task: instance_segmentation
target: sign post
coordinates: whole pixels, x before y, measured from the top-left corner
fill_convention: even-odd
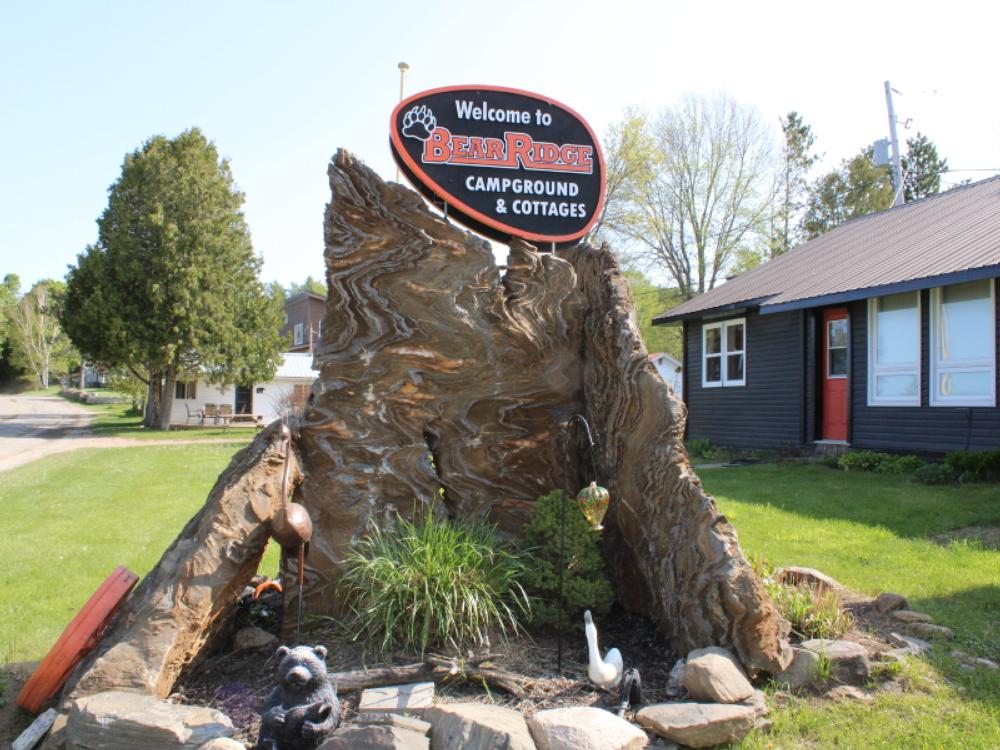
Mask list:
[[[393,111],[390,124],[392,153],[399,166],[428,199],[444,201],[450,216],[474,230],[504,243],[513,237],[566,248],[587,234],[603,209],[606,174],[599,142],[588,124],[570,108],[545,97],[520,90],[487,86],[454,86],[423,92],[404,99]]]

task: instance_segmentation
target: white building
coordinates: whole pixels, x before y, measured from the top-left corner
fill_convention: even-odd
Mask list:
[[[233,414],[254,415],[260,417],[260,422],[265,425],[304,405],[318,372],[312,368],[313,353],[299,353],[285,352],[274,378],[266,383],[221,386],[213,385],[202,379],[195,381],[179,381],[176,386],[171,416],[171,425],[200,425],[208,404],[210,414],[215,410],[210,407],[228,406]]]
[[[658,352],[648,355],[649,360],[656,368],[664,382],[671,386],[676,397],[683,399],[683,369],[680,362],[668,354],[662,352]]]

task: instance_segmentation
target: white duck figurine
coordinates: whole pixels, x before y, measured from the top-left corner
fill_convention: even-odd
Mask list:
[[[592,619],[591,613],[588,609],[584,614],[585,624],[585,631],[588,643],[589,660],[588,675],[591,681],[599,687],[609,689],[618,685],[622,678],[623,670],[623,660],[621,654],[617,648],[613,648],[608,651],[602,661],[598,647],[597,631]]]

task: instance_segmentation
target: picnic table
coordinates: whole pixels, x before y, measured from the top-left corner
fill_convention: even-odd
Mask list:
[[[228,429],[233,424],[253,424],[258,431],[263,428],[263,415],[259,414],[242,413],[238,414],[219,415],[218,418],[224,424],[224,429]]]

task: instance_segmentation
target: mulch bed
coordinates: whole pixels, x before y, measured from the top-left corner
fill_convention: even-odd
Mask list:
[[[481,701],[513,708],[528,716],[539,710],[567,706],[597,706],[617,712],[619,694],[598,689],[587,681],[587,646],[581,617],[580,627],[564,635],[562,675],[557,672],[557,641],[552,633],[526,634],[502,644],[492,643],[493,663],[523,677],[526,690],[521,698],[475,683],[460,681],[436,684],[437,702]],[[172,701],[215,707],[230,716],[237,730],[234,739],[249,743],[255,741],[259,730],[259,710],[275,685],[276,647],[231,653],[228,644],[192,667],[175,688]],[[628,614],[616,607],[606,616],[596,617],[602,654],[613,646],[622,652],[626,668],[634,667],[640,670],[646,702],[662,701],[669,673],[679,656],[646,618]],[[421,657],[412,653],[395,653],[384,657],[351,640],[352,634],[337,622],[321,619],[304,628],[302,640],[308,645],[322,644],[328,648],[328,671],[335,672],[419,662]],[[349,724],[356,713],[360,692],[341,693],[342,724]]]

